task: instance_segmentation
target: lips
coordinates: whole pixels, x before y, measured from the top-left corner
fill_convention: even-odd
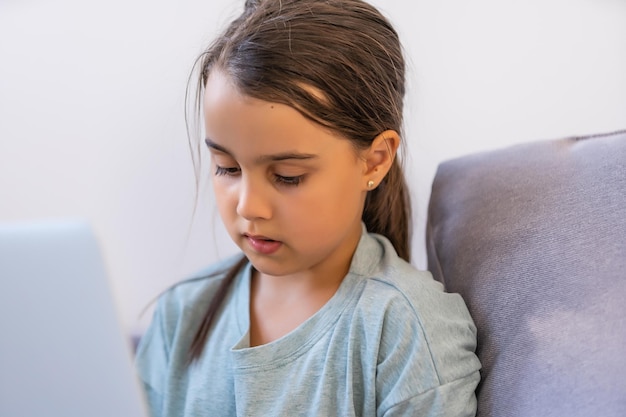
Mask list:
[[[252,249],[257,252],[261,254],[267,255],[271,254],[275,252],[282,246],[282,242],[270,239],[264,236],[255,236],[244,234],[244,236]]]

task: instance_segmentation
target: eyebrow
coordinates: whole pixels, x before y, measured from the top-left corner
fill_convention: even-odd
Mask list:
[[[267,162],[272,162],[288,160],[308,160],[317,158],[317,155],[313,154],[292,152],[287,152],[283,153],[274,154],[266,155],[262,155],[257,158],[258,163]],[[208,147],[219,152],[232,156],[232,153],[226,148],[214,142],[210,138],[206,138],[205,142]]]

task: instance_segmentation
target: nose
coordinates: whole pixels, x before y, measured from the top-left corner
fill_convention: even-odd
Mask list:
[[[268,194],[269,190],[259,181],[253,181],[252,178],[248,178],[242,177],[239,188],[239,192],[236,210],[238,215],[248,220],[263,219],[269,219],[272,215],[272,209]]]

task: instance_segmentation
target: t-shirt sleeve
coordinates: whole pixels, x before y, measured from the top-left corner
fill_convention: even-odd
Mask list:
[[[135,361],[138,374],[143,385],[151,413],[152,417],[160,417],[162,408],[163,395],[169,361],[170,343],[165,316],[164,300],[160,300],[156,308],[151,322],[146,332],[142,337],[138,347]]]
[[[479,371],[475,371],[469,375],[437,387],[415,396],[395,405],[383,414],[384,417],[407,417],[411,416],[432,417],[474,417],[476,414],[476,409],[477,403],[475,393],[475,389],[480,379]]]
[[[426,296],[391,300],[387,308],[382,334],[377,370],[378,415],[388,417],[404,416],[443,417],[475,417],[477,404],[475,390],[480,380],[480,362],[475,354],[476,342],[476,328],[462,300],[458,295],[422,288]]]

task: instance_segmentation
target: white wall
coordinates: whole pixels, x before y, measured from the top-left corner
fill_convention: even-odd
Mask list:
[[[143,327],[150,317],[139,312],[166,286],[205,264],[234,251],[215,214],[208,189],[200,197],[199,210],[192,223],[194,183],[187,147],[183,111],[184,88],[193,60],[205,44],[241,6],[243,1],[210,0],[85,2],[76,0],[0,0],[0,221],[76,216],[91,219],[99,236],[120,303],[124,323],[128,328]],[[376,0],[376,4],[395,22],[404,40],[410,64],[407,109],[407,139],[410,151],[409,167],[415,203],[415,264],[425,267],[424,224],[430,185],[438,162],[467,153],[496,148],[518,142],[616,130],[626,127],[626,3],[622,0],[529,0],[525,2],[442,0]]]

